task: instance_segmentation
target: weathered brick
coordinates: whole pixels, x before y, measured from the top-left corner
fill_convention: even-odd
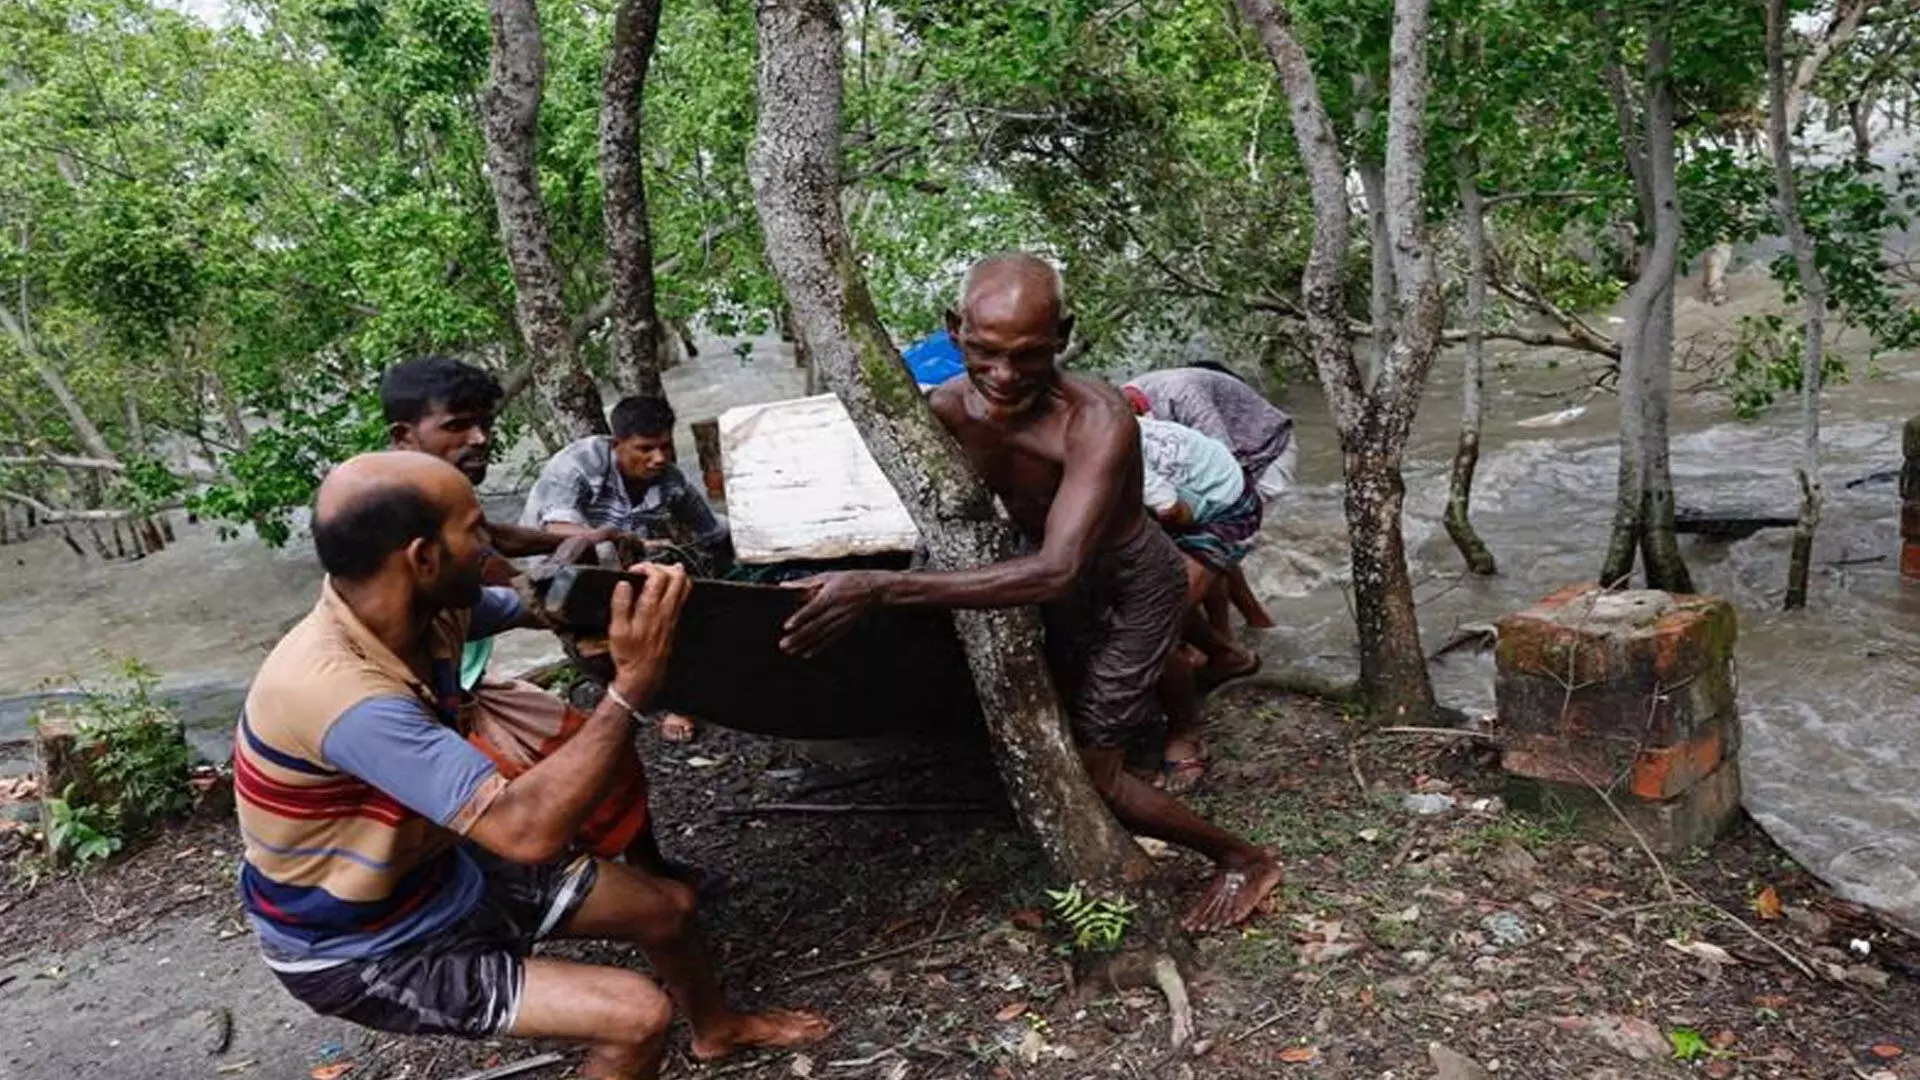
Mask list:
[[[1676,797],[1660,800],[1643,800],[1623,793],[1612,795],[1612,805],[1587,785],[1558,783],[1525,776],[1510,776],[1506,793],[1509,803],[1518,809],[1539,812],[1572,812],[1584,828],[1622,845],[1637,846],[1635,831],[1661,857],[1679,856],[1692,848],[1709,846],[1740,811],[1740,780],[1737,759],[1729,757],[1722,765]]]
[[[1905,541],[1920,541],[1920,499],[1909,499],[1902,502],[1899,516],[1900,534]]]
[[[1732,662],[1709,669],[1675,688],[1623,679],[1569,687],[1561,678],[1499,672],[1496,676],[1498,730],[1508,734],[1550,734],[1571,738],[1627,734],[1637,743],[1663,748],[1698,737],[1705,729],[1731,720],[1737,713]]]
[[[1663,799],[1677,795],[1738,753],[1741,729],[1732,716],[1706,726],[1684,741],[1655,746],[1627,735],[1591,735],[1570,737],[1547,734],[1502,734],[1502,767],[1507,773],[1566,784],[1606,787],[1641,799]]]
[[[1590,586],[1577,589],[1564,589],[1528,609],[1500,620],[1495,664],[1502,673],[1541,675],[1575,685],[1609,682],[1633,682],[1673,686],[1718,666],[1731,658],[1737,634],[1737,618],[1731,604],[1710,596],[1681,596],[1646,590],[1606,592]]]

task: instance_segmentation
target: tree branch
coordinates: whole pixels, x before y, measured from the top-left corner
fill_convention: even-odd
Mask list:
[[[34,455],[0,455],[0,466],[39,466],[124,473],[126,467],[118,461],[58,454],[47,453]]]
[[[115,521],[157,513],[178,508],[180,503],[170,502],[153,507],[133,509],[64,510],[55,508],[40,500],[11,490],[0,489],[0,497],[27,506],[35,511],[43,523],[54,524],[93,521]]]
[[[1353,355],[1353,342],[1345,313],[1345,262],[1349,241],[1350,213],[1343,156],[1307,55],[1295,37],[1285,8],[1271,0],[1236,0],[1241,13],[1256,32],[1286,92],[1296,144],[1309,176],[1314,218],[1310,255],[1302,280],[1308,330],[1315,343],[1315,362],[1338,429],[1344,434],[1357,431],[1365,411],[1366,391]]]
[[[1504,204],[1525,201],[1578,200],[1618,197],[1622,192],[1600,189],[1569,189],[1565,190],[1523,191],[1506,192],[1481,197],[1482,208],[1489,210]]]

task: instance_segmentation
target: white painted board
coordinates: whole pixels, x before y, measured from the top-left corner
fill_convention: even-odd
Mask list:
[[[733,408],[721,414],[719,421],[728,518],[737,560],[753,565],[885,553],[911,553],[920,538],[905,508],[872,457],[838,397],[830,394]]]

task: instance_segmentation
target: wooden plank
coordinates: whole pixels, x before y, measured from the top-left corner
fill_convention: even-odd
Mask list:
[[[762,564],[911,552],[920,540],[909,514],[873,459],[841,403],[833,394],[730,409],[719,418],[729,520],[736,557],[741,563]]]

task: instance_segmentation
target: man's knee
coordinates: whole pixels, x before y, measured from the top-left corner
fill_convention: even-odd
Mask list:
[[[618,971],[619,978],[612,988],[615,1000],[611,1003],[618,1023],[603,1036],[609,1041],[629,1045],[639,1045],[657,1036],[668,1028],[673,1018],[672,1000],[655,984],[641,975],[626,971]]]

